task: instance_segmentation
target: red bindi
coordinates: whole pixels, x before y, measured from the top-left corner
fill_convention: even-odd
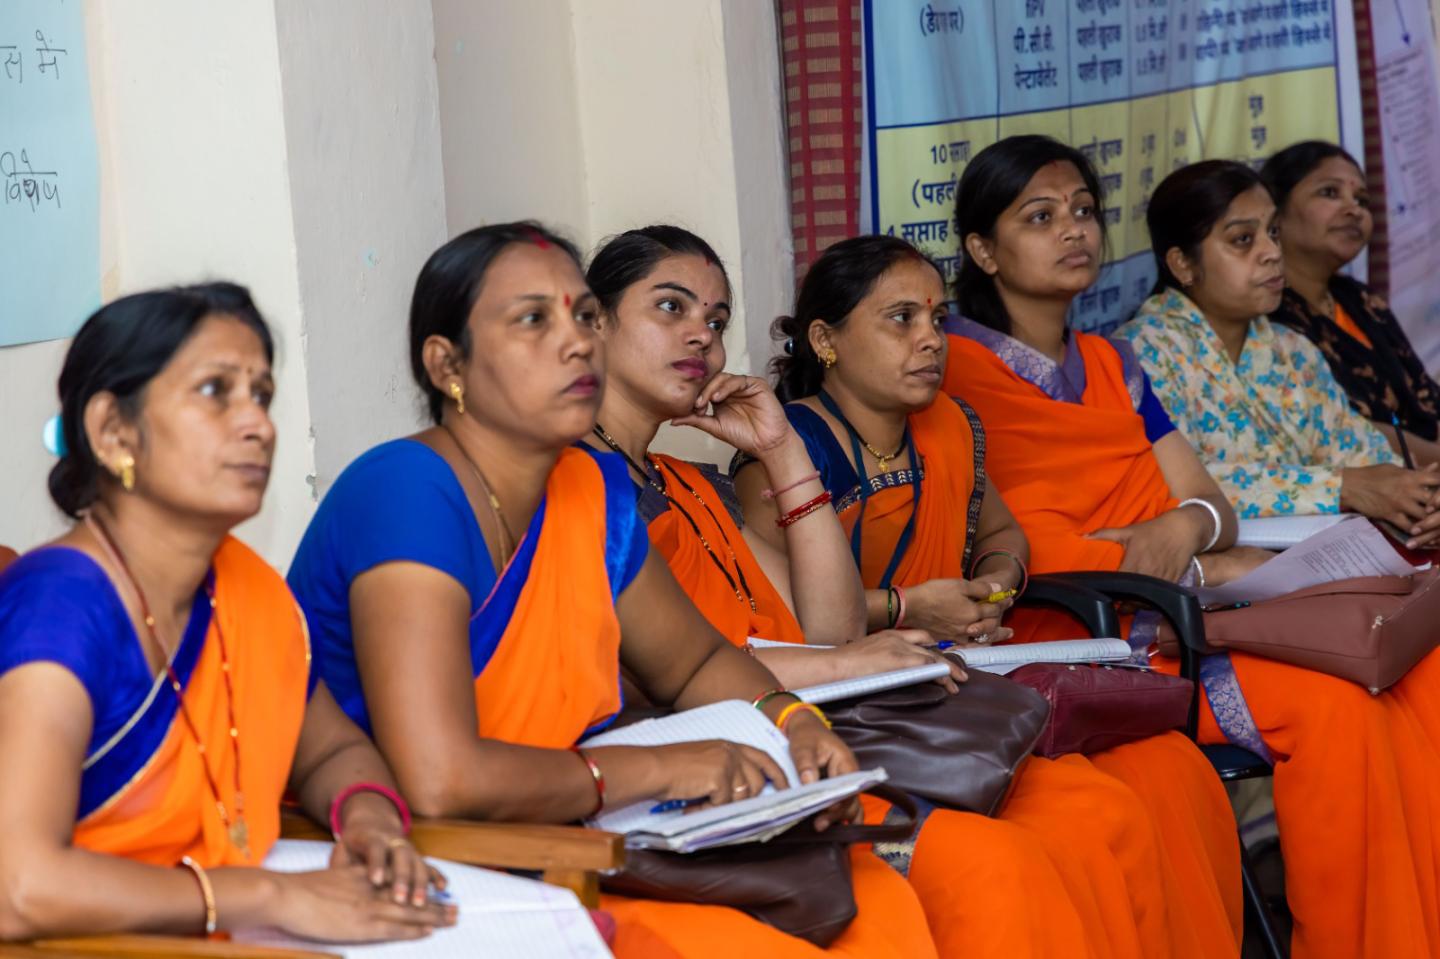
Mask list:
[[[927,298],[926,303],[927,307],[931,306],[932,304],[932,298]]]
[[[571,298],[568,293],[563,295],[564,305],[568,308],[571,304]]]

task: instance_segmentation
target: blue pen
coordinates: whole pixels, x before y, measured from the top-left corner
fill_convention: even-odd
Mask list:
[[[944,651],[954,647],[956,644],[950,641],[939,641],[935,647],[939,650]]]
[[[1391,412],[1391,422],[1396,432],[1397,439],[1406,469],[1415,470],[1415,464],[1405,438],[1405,432],[1396,413]]]
[[[650,812],[652,815],[676,811],[706,802],[705,798],[696,798],[694,799],[673,799],[658,804],[651,808]]]

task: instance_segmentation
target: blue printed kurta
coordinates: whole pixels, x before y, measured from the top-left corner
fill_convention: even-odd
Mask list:
[[[1232,363],[1219,338],[1192,300],[1171,288],[1148,299],[1116,335],[1132,343],[1154,389],[1173,421],[1195,448],[1241,518],[1294,514],[1333,513],[1339,510],[1342,469],[1399,462],[1384,435],[1351,408],[1320,351],[1303,336],[1259,317],[1252,321],[1239,361]]]

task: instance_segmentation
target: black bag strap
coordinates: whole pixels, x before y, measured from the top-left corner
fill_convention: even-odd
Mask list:
[[[972,431],[972,444],[974,456],[972,493],[967,506],[965,542],[961,569],[968,577],[979,518],[986,490],[984,467],[986,451],[986,437],[983,425],[977,412],[960,398],[952,397],[965,415]]]

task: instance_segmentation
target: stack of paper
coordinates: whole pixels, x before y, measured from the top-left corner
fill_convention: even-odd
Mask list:
[[[967,667],[997,674],[1005,674],[1030,663],[1065,663],[1120,662],[1129,658],[1133,651],[1125,640],[1114,638],[1095,638],[1031,643],[1010,643],[985,647],[969,647],[959,651]]]
[[[1401,555],[1389,538],[1364,517],[1350,516],[1312,535],[1259,566],[1241,578],[1220,586],[1196,588],[1195,593],[1205,606],[1221,606],[1244,602],[1259,602],[1302,589],[1340,580],[1360,577],[1410,575],[1429,565],[1414,565]]]
[[[789,752],[789,740],[762,712],[739,700],[728,700],[599,734],[585,741],[587,747],[618,746],[657,746],[709,740],[727,740],[756,748],[770,756],[785,774],[789,788],[778,790],[769,783],[760,795],[736,802],[692,811],[669,809],[657,812],[654,799],[599,813],[591,822],[596,828],[625,835],[627,847],[691,852],[712,847],[767,839],[818,812],[887,779],[883,769],[862,771],[801,786]]]
[[[298,940],[273,930],[238,930],[233,939],[250,944],[317,950],[358,959],[384,959],[419,956],[440,958],[485,956],[500,959],[533,959],[542,956],[564,959],[608,959],[611,955],[588,913],[569,890],[489,870],[454,863],[431,860],[447,876],[449,897],[460,907],[457,925],[439,930],[424,940],[364,945],[320,944]],[[330,843],[281,839],[266,858],[264,867],[284,873],[327,869],[332,847]]]

